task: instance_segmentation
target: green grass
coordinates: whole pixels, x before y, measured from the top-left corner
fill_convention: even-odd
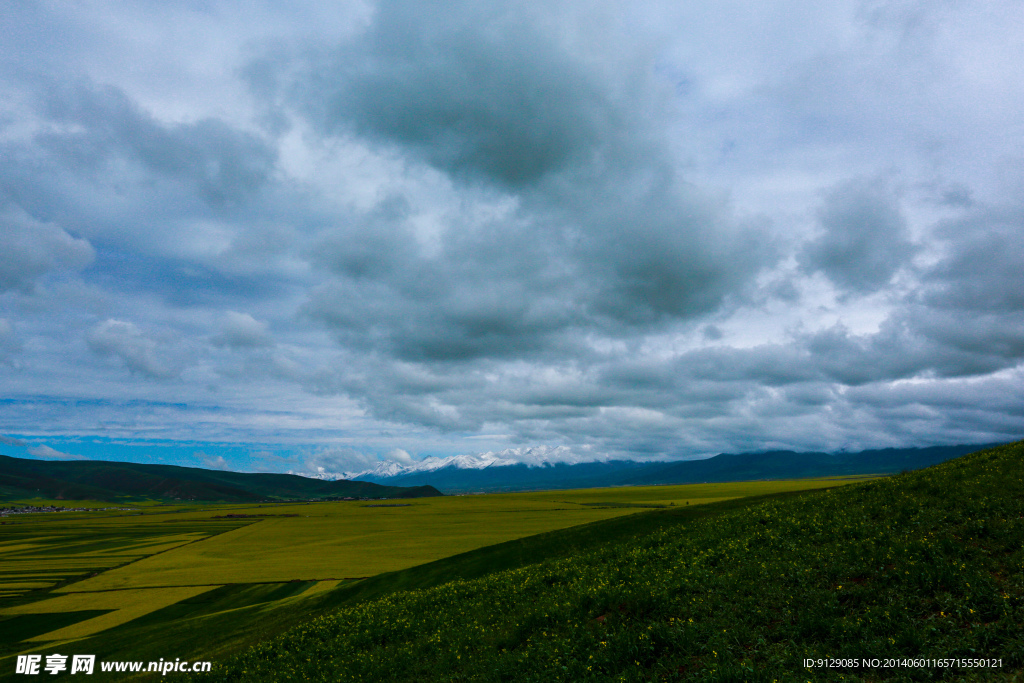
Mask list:
[[[228,523],[238,527],[193,544],[168,536],[135,539],[125,551],[138,551],[131,563],[67,585],[59,590],[86,592],[153,587],[364,578],[404,569],[508,540],[633,513],[645,507],[682,506],[783,491],[826,487],[850,482],[851,478],[819,479],[669,486],[629,487],[417,499],[398,507],[352,502],[286,504],[255,506],[215,506],[146,510],[148,530],[172,524],[202,534],[206,525]],[[146,558],[142,542],[163,543]],[[50,545],[80,547],[83,541],[67,541],[51,540]],[[90,557],[97,567],[110,567],[107,556]],[[24,559],[38,556],[31,549],[23,552]],[[80,515],[78,524],[86,524],[89,518]],[[247,516],[228,520],[227,514]],[[82,553],[74,559],[81,565]]]
[[[298,511],[298,517],[267,517],[203,542],[170,550],[62,589],[69,591],[90,591],[161,586],[361,578],[408,567],[513,538],[633,512],[626,509],[571,506],[544,501],[518,501],[513,505],[481,497],[430,500],[407,507],[370,508],[352,503],[324,503],[283,508]]]
[[[919,472],[836,489],[760,502],[731,501],[718,507],[654,510],[594,525],[564,532],[583,532],[576,547],[517,568],[443,582],[420,567],[419,584],[407,573],[406,591],[374,594],[367,581],[337,591],[363,591],[363,600],[306,623],[215,668],[214,681],[344,680],[383,681],[938,680],[1014,679],[1024,666],[1024,442],[975,454]],[[804,659],[941,658],[998,658],[1001,669],[981,670],[950,667],[803,669]],[[475,557],[481,571],[503,563],[488,552]],[[514,567],[516,542],[498,547]],[[463,556],[459,565],[472,566],[474,557]],[[542,545],[558,546],[550,536]]]
[[[0,678],[16,653],[61,651],[70,647],[108,659],[158,659],[167,655],[217,660],[319,615],[406,589],[435,587],[456,578],[470,579],[552,558],[565,558],[611,539],[625,539],[748,503],[736,496],[837,485],[850,479],[679,486],[639,487],[421,499],[404,508],[368,507],[358,502],[260,505],[145,505],[140,512],[101,512],[28,515],[0,528],[0,558],[12,559],[0,565],[10,584],[24,587],[0,596]],[[195,585],[190,597],[169,602],[165,588]],[[374,576],[360,581],[340,581],[353,565]],[[29,590],[18,582],[35,576],[40,589]]]
[[[10,652],[43,653],[68,651],[95,654],[99,660],[155,660],[168,657],[203,658],[217,660],[247,644],[271,637],[289,626],[322,613],[317,599],[322,597],[318,582],[296,582],[274,584],[239,584],[191,589],[191,596],[168,604],[159,605],[150,600],[144,601],[142,613],[129,621],[121,621],[98,633],[83,633],[65,640],[47,640],[42,637],[62,627],[88,626],[88,620],[97,616],[116,616],[118,612],[102,613],[69,612],[54,614],[13,616],[0,623],[0,634],[10,622],[9,633],[28,622],[31,617],[50,618],[51,623],[39,618],[33,625],[33,631],[24,633],[24,639]],[[133,591],[112,591],[98,594],[68,594],[62,597],[86,597],[119,596]],[[0,679],[13,669],[13,655],[0,659]],[[156,592],[187,589],[167,589],[141,589]]]
[[[158,524],[151,523],[146,516],[108,513],[53,513],[18,516],[0,528],[0,609],[24,602],[44,598],[46,590],[60,587],[161,552],[199,541],[250,523],[246,520],[218,520],[204,522],[173,520]]]
[[[225,585],[202,593],[106,631],[69,643],[23,643],[18,651],[39,653],[69,649],[96,654],[99,660],[122,659],[155,660],[168,655],[219,662],[250,645],[279,635],[282,631],[342,607],[352,606],[403,590],[430,588],[450,582],[453,578],[470,579],[486,576],[500,570],[530,565],[543,560],[570,557],[603,542],[627,539],[751,504],[749,499],[732,499],[724,502],[668,508],[618,516],[612,519],[544,533],[478,549],[422,565],[332,587],[333,582],[301,582]],[[799,496],[801,492],[773,494],[772,498]],[[9,667],[11,659],[0,660],[0,672]],[[126,591],[111,591],[113,597]]]
[[[0,621],[0,642],[10,642],[29,641],[37,636],[47,633],[106,614],[108,610],[88,610],[84,611],[67,611],[58,613],[24,614]]]
[[[207,586],[187,586],[87,593],[70,593],[0,611],[3,615],[52,614],[104,610],[106,613],[37,635],[31,638],[23,638],[22,642],[47,642],[77,639],[105,631],[209,590]]]
[[[639,505],[662,506],[694,504],[794,491],[827,488],[875,478],[875,475],[848,475],[833,477],[818,477],[795,479],[706,483],[699,484],[643,486],[625,486],[621,487],[547,491],[517,494],[511,496],[587,505],[615,505],[630,506]]]

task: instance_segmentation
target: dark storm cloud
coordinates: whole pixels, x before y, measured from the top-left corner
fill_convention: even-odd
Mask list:
[[[940,334],[949,322],[942,326],[929,312],[909,310],[886,321],[877,333],[869,335],[854,335],[835,329],[816,334],[807,343],[814,356],[816,364],[828,378],[846,385],[857,385],[870,382],[898,380],[925,376],[942,377],[959,377],[985,374],[1016,365],[1021,355],[1007,354],[985,342],[983,334],[974,345],[957,344],[953,338]]]
[[[361,219],[330,229],[311,258],[339,277],[313,291],[305,312],[331,326],[347,346],[365,345],[413,361],[468,361],[481,358],[522,358],[587,353],[580,339],[588,333],[621,336],[712,312],[776,256],[757,228],[738,225],[727,206],[703,196],[681,178],[673,160],[665,154],[664,102],[650,67],[636,68],[628,61],[607,72],[593,68],[550,26],[544,26],[522,8],[458,3],[440,14],[417,3],[382,2],[365,34],[334,50],[276,65],[279,97],[326,135],[355,136],[401,151],[447,174],[468,198],[515,200],[503,215],[486,219],[451,215],[432,250],[418,244],[409,225],[409,206],[391,198]],[[275,72],[275,65],[261,64],[261,73]]]
[[[847,400],[878,416],[883,424],[904,424],[909,431],[915,431],[928,439],[927,432],[939,424],[943,430],[968,442],[978,442],[978,436],[991,441],[1007,441],[1019,438],[1019,424],[1024,415],[1024,385],[1020,371],[1006,376],[984,377],[938,384],[923,382],[902,383],[894,385],[872,385],[849,390],[846,396]]]
[[[95,267],[82,273],[86,279],[122,291],[155,291],[182,301],[214,297],[216,292],[241,294],[264,291],[280,278],[252,277],[252,272],[233,273],[231,253],[197,262],[233,232],[248,231],[249,211],[260,204],[271,218],[278,209],[259,200],[259,194],[269,183],[276,161],[276,152],[259,138],[211,117],[177,125],[157,121],[116,87],[97,85],[84,78],[38,78],[33,105],[38,122],[28,135],[14,136],[0,144],[6,162],[0,170],[0,192],[5,199],[4,220],[14,226],[2,236],[12,265],[0,265],[4,285],[25,289],[29,277],[60,266],[80,269],[93,260]]]
[[[563,217],[568,225],[549,215],[520,215],[504,222],[453,228],[443,238],[440,254],[423,254],[400,226],[377,225],[365,236],[362,229],[342,229],[319,246],[316,261],[327,264],[341,277],[313,291],[306,312],[330,325],[348,345],[368,344],[407,360],[469,360],[482,357],[527,357],[542,354],[586,353],[579,336],[591,331],[616,337],[709,312],[752,277],[760,264],[755,234],[746,245],[733,244],[729,225],[714,233],[727,220],[704,210],[697,220],[685,214],[695,210],[677,199],[654,195],[646,208],[636,201],[634,218],[578,215]],[[666,201],[680,209],[675,217],[648,214],[664,210]]]
[[[669,112],[653,70],[627,58],[611,67],[517,6],[455,5],[442,17],[418,4],[380,3],[366,31],[341,45],[290,57],[276,54],[252,65],[251,80],[275,105],[279,122],[295,116],[329,139],[357,140],[413,163],[424,163],[450,179],[463,202],[510,202],[484,218],[452,209],[427,245],[417,233],[418,205],[400,196],[386,196],[375,208],[323,229],[307,254],[331,278],[310,291],[303,313],[328,327],[352,356],[347,368],[326,368],[303,379],[311,391],[355,395],[376,417],[454,431],[472,431],[492,422],[524,438],[600,443],[616,453],[642,454],[678,450],[682,430],[717,431],[756,447],[760,419],[777,419],[800,433],[789,443],[813,438],[830,406],[846,425],[824,438],[834,442],[863,419],[873,429],[886,423],[842,398],[842,389],[913,379],[974,377],[1015,367],[1019,359],[1015,338],[1001,323],[960,337],[914,287],[915,275],[934,282],[929,297],[955,288],[951,273],[963,271],[950,256],[924,269],[914,261],[924,248],[913,240],[902,195],[884,175],[855,176],[830,186],[817,209],[814,236],[788,236],[800,274],[824,274],[843,302],[886,291],[893,306],[877,330],[854,332],[841,324],[746,347],[731,347],[719,324],[701,326],[703,347],[661,358],[637,352],[649,334],[687,334],[706,315],[723,319],[752,300],[803,305],[796,279],[779,276],[757,295],[751,287],[757,274],[777,265],[784,249],[768,235],[768,221],[738,221],[727,204],[713,200],[682,179],[677,161],[667,151]],[[852,80],[861,92],[889,85],[867,83],[852,54],[844,54],[806,78]],[[837,100],[803,103],[853,136],[857,128]],[[943,196],[944,205],[964,209],[975,206],[960,190]],[[890,286],[902,272],[911,293],[896,295]],[[874,110],[860,122],[869,125],[887,115]]]
[[[844,183],[830,191],[819,214],[822,235],[805,246],[800,257],[801,266],[809,272],[821,271],[843,289],[861,293],[875,291],[885,286],[900,267],[907,265],[916,250],[909,239],[908,230],[896,196],[881,180],[864,180],[858,179]]]
[[[517,243],[516,236],[501,232],[498,225],[474,248],[461,239],[443,255],[429,258],[409,253],[408,239],[402,240],[406,246],[382,253],[375,268],[390,270],[385,277],[369,280],[361,276],[342,278],[313,291],[307,312],[330,325],[348,346],[379,349],[406,360],[434,361],[529,355],[547,348],[581,314],[575,311],[573,296],[575,286],[568,274],[545,262],[533,243]],[[346,247],[331,259],[348,265],[362,257]],[[535,270],[529,266],[532,260],[539,261]]]
[[[50,81],[44,87],[40,113],[54,123],[62,125],[66,130],[39,134],[35,141],[38,148],[76,173],[92,175],[107,172],[120,159],[138,164],[140,170],[186,184],[212,205],[219,206],[247,198],[267,181],[275,163],[276,153],[260,139],[237,130],[219,120],[210,118],[184,124],[166,125],[153,120],[120,90],[111,86],[98,86],[81,79]]]
[[[1024,357],[1022,340],[1024,316],[973,318],[971,326],[965,328],[961,320],[926,308],[908,306],[886,319],[875,333],[856,334],[841,325],[810,333],[796,335],[786,344],[765,344],[742,349],[725,347],[697,350],[681,355],[670,368],[662,368],[656,373],[681,378],[719,382],[751,383],[760,387],[784,387],[809,382],[824,382],[843,387],[924,377],[952,378],[977,376],[1015,367]]]
[[[89,264],[94,256],[94,250],[86,240],[74,237],[57,225],[35,220],[18,207],[7,203],[0,196],[0,292],[15,290],[25,293],[32,291],[38,278],[49,272],[62,269],[78,270]]]
[[[994,314],[1012,314],[1024,311],[1024,289],[1021,285],[1021,264],[1024,259],[1024,207],[1018,206],[1011,209],[990,209],[983,206],[962,219],[949,222],[941,226],[938,235],[944,242],[947,254],[925,274],[923,299],[929,305],[940,309],[979,312]]]
[[[978,375],[1018,366],[1024,359],[1024,298],[1020,275],[1024,257],[1024,210],[1021,206],[997,208],[974,204],[964,217],[940,224],[935,232],[942,256],[920,271],[921,286],[909,295],[907,305],[893,317],[902,325],[905,337],[912,337],[917,343],[890,344],[890,355],[895,357],[898,350],[910,350],[902,355],[921,358],[922,370],[941,376]]]
[[[390,0],[377,4],[372,25],[363,36],[328,55],[296,90],[313,122],[325,133],[350,132],[411,149],[431,164],[461,179],[483,179],[511,189],[529,186],[572,165],[591,162],[595,154],[620,155],[626,150],[614,148],[623,126],[629,126],[630,110],[613,100],[596,76],[568,55],[553,36],[531,22],[522,6],[459,1],[445,5],[443,12],[430,3]]]
[[[352,469],[429,452],[553,453],[563,457],[643,457],[771,448],[839,448],[997,440],[1020,433],[1024,319],[1021,143],[1014,136],[1022,103],[1018,3],[996,0],[982,10],[963,4],[774,1],[763,5],[642,2],[629,10],[601,1],[421,3],[386,0],[368,4],[249,5],[153,4],[114,8],[28,4],[11,10],[18,30],[0,36],[0,378],[22,408],[5,414],[40,443],[49,424],[181,437],[290,439],[314,470]]]
[[[273,224],[294,198],[282,200],[290,191],[272,189],[278,151],[265,140],[217,118],[207,117],[184,123],[160,122],[119,88],[95,83],[86,77],[30,75],[33,96],[23,103],[34,115],[34,125],[0,142],[5,162],[0,169],[0,198],[5,229],[0,235],[0,288],[28,292],[33,279],[49,272],[78,271],[83,280],[127,296],[153,291],[173,305],[218,304],[228,306],[252,297],[272,297],[288,279],[269,264],[289,251],[274,236]]]

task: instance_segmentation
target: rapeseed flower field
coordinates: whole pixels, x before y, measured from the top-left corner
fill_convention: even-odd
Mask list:
[[[596,681],[1015,680],[1024,666],[1024,441],[974,454],[921,471],[722,512],[626,540],[600,544],[578,554],[427,589],[397,593],[346,608],[298,626],[277,639],[252,647],[210,675],[224,681]],[[982,659],[998,661],[998,666],[981,669],[955,662]]]

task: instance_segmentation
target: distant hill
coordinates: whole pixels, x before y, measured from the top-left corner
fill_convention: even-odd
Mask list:
[[[984,444],[921,448],[869,450],[852,453],[831,454],[819,452],[800,453],[791,451],[774,451],[739,454],[721,454],[710,459],[662,464],[637,474],[623,483],[642,484],[686,483],[833,476],[861,474],[888,474],[924,468],[973,452],[994,447],[1000,444]]]
[[[449,493],[473,491],[503,491],[580,488],[604,486],[676,484],[868,474],[889,474],[931,466],[962,455],[998,445],[984,444],[898,449],[886,449],[834,454],[819,452],[772,451],[736,454],[721,454],[707,459],[669,462],[610,461],[572,464],[548,463],[538,466],[519,464],[493,464],[483,467],[465,467],[455,463],[426,470],[406,469],[389,473],[369,472],[360,475],[355,479],[390,485],[408,486],[429,484]]]
[[[0,455],[0,501],[36,498],[79,500],[87,499],[112,501],[137,499],[236,502],[279,501],[337,498],[411,498],[443,495],[431,486],[399,487],[360,481],[326,481],[287,474],[241,473],[175,466],[99,461],[82,461],[64,462],[23,459]]]
[[[462,468],[454,464],[431,470],[401,472],[391,476],[385,476],[369,473],[358,476],[355,480],[370,481],[383,484],[408,486],[429,484],[447,492],[540,490],[613,486],[623,484],[650,468],[651,464],[632,461],[569,463],[549,463],[538,466],[529,466],[524,464],[494,465],[484,468]]]

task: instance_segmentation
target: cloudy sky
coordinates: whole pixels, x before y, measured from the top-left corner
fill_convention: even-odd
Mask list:
[[[767,2],[446,1],[292,2],[0,1],[0,453],[46,458],[97,457],[269,471],[352,471],[379,461],[491,452],[576,459],[689,457],[772,448],[828,450],[1006,441],[1024,437],[1024,8],[1020,0],[771,0]]]

